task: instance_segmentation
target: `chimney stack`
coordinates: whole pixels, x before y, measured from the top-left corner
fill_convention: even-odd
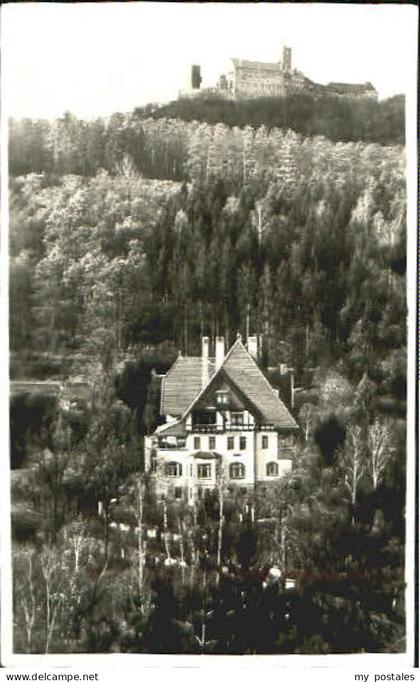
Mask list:
[[[202,388],[208,383],[209,379],[209,337],[206,336],[202,338]]]
[[[225,344],[224,337],[218,336],[217,335],[215,343],[215,367],[216,371],[219,369],[223,362],[225,355]]]
[[[256,360],[258,360],[258,336],[249,336],[247,342],[247,349],[250,355]]]

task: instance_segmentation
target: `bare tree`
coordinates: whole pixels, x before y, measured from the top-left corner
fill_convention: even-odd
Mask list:
[[[138,473],[134,475],[126,484],[119,489],[121,494],[127,493],[127,501],[135,520],[136,547],[133,553],[132,572],[133,584],[130,585],[130,590],[138,595],[140,602],[140,610],[143,616],[146,615],[150,606],[150,591],[148,588],[148,580],[146,567],[147,547],[147,536],[145,518],[146,475]]]
[[[35,593],[34,574],[34,568],[33,563],[35,550],[29,547],[25,547],[18,551],[16,559],[22,563],[22,572],[17,583],[16,598],[17,603],[21,608],[23,613],[27,646],[27,653],[32,653],[32,649],[33,635],[35,623],[37,606]]]
[[[181,577],[181,581],[183,585],[185,581],[185,559],[184,536],[184,531],[185,531],[183,519],[181,517],[178,521],[179,539],[180,555]]]
[[[301,426],[305,439],[305,443],[308,443],[310,435],[312,430],[314,419],[314,406],[309,403],[304,403],[301,408],[299,412],[299,422]]]
[[[171,558],[169,540],[169,534],[168,521],[167,508],[166,499],[163,499],[162,503],[163,509],[163,522],[164,538],[165,550],[168,562],[170,562]]]
[[[196,572],[198,568],[199,564],[199,549],[196,541],[197,523],[197,504],[196,499],[193,499],[191,514],[192,527],[188,534],[189,539],[191,560],[190,561],[190,585],[193,586],[195,581]]]
[[[219,570],[221,565],[222,551],[223,536],[224,514],[224,503],[225,483],[225,479],[224,470],[221,462],[219,462],[217,474],[217,486],[219,502],[219,515],[217,539],[217,566]]]
[[[368,434],[369,472],[372,482],[375,491],[381,482],[387,465],[391,457],[392,451],[390,447],[390,436],[389,431],[386,425],[377,420],[368,428]]]
[[[75,577],[78,574],[82,567],[82,558],[85,551],[90,547],[91,541],[87,534],[88,527],[86,522],[81,518],[77,518],[68,526],[64,528],[65,540],[69,547],[72,557],[72,571]]]
[[[141,611],[144,616],[148,610],[149,602],[148,598],[146,568],[147,544],[147,540],[144,527],[144,510],[145,488],[145,481],[143,475],[138,475],[135,488],[135,515],[137,526],[137,539],[136,562],[137,584],[138,591],[141,602]]]
[[[358,426],[351,426],[347,433],[346,446],[343,452],[343,457],[344,483],[349,493],[353,511],[352,514],[352,521],[354,524],[354,509],[356,504],[358,488],[361,480],[365,472],[365,464],[363,458],[363,453],[361,428]]]
[[[63,604],[65,597],[64,586],[60,591],[56,583],[56,576],[57,570],[60,566],[58,554],[49,549],[44,551],[40,558],[40,564],[45,583],[46,624],[46,633],[45,654],[48,654],[57,618]]]

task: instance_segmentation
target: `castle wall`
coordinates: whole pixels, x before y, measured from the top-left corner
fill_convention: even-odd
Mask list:
[[[323,85],[313,82],[297,69],[292,69],[292,52],[290,48],[284,46],[281,59],[276,63],[261,62],[239,59],[232,59],[225,74],[221,74],[216,87],[201,88],[201,70],[199,65],[192,65],[190,87],[179,92],[179,99],[199,97],[233,99],[267,97],[285,97],[297,94],[307,95],[314,98],[321,97],[325,95],[348,98],[366,98],[377,99],[378,94],[371,83],[358,84],[342,83],[330,83]]]
[[[280,65],[266,65],[256,62],[255,65],[241,65],[235,66],[233,88],[236,97],[265,97],[263,96],[281,97],[286,96],[286,91],[283,72]]]

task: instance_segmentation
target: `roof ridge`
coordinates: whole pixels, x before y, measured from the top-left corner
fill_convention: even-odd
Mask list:
[[[184,412],[181,419],[185,418],[194,405],[199,399],[207,388],[211,381],[216,378],[226,361],[230,356],[233,350],[238,343],[245,349],[240,338],[237,338],[235,342],[229,350],[220,366],[209,378],[206,384],[202,388]]]
[[[285,404],[281,399],[278,392],[276,391],[270,383],[262,370],[255,359],[244,346],[239,338],[238,340],[240,344],[256,367],[270,390],[281,405],[287,412],[290,416],[296,426],[298,426],[293,416],[290,411]],[[231,352],[232,351],[236,344],[231,348]],[[227,355],[225,359],[227,359]]]
[[[275,396],[278,400],[285,408],[289,413],[290,415],[290,412],[287,407],[281,399],[278,392],[270,383],[268,379],[263,371],[259,366],[254,357],[247,351],[248,355],[252,361],[256,366],[266,383]],[[295,421],[293,417],[293,415],[291,415],[292,419]]]

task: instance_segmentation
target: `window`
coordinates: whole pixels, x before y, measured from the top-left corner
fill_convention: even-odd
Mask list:
[[[268,447],[268,437],[267,435],[263,435],[262,438],[262,449],[267,449]]]
[[[279,471],[277,462],[268,462],[266,466],[266,475],[269,476],[278,476]]]
[[[234,426],[242,426],[243,424],[243,413],[241,412],[231,413],[231,425]]]
[[[279,436],[279,442],[281,446],[281,447],[288,448],[294,447],[295,443],[295,441],[293,435],[282,435],[284,436]]]
[[[197,477],[201,479],[211,478],[211,464],[198,464],[197,467]]]
[[[227,405],[228,403],[228,392],[226,391],[222,391],[222,390],[216,392],[216,396],[217,404],[220,405]]]
[[[240,450],[242,450],[246,449],[247,444],[247,440],[245,436],[240,436],[239,442],[240,448]]]
[[[199,450],[201,446],[201,441],[200,437],[194,437],[194,449]]]
[[[175,487],[174,491],[175,495],[175,499],[182,499],[182,488],[180,487]]]
[[[230,450],[234,449],[234,437],[229,436],[227,439],[227,449]]]
[[[165,469],[164,467],[165,475],[165,476],[170,477],[182,476],[182,466],[180,463],[176,462],[170,462],[165,464]]]
[[[231,479],[243,479],[245,476],[245,466],[241,463],[237,462],[230,464],[229,470],[229,474]]]
[[[209,448],[210,450],[214,450],[216,447],[216,439],[214,436],[210,436],[209,439]]]

